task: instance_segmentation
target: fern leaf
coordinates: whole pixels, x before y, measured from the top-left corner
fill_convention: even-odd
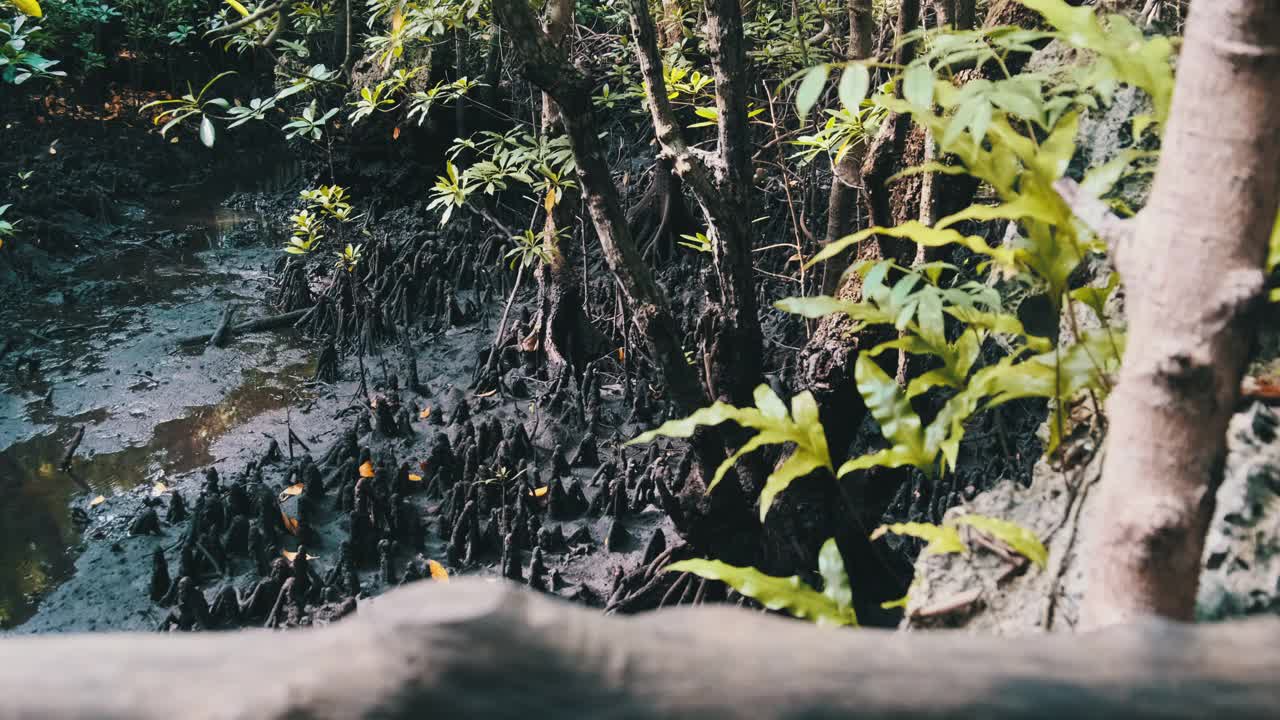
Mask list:
[[[819,575],[823,578],[823,594],[830,598],[839,608],[846,608],[852,611],[852,591],[850,581],[846,571],[844,561],[834,538],[830,538],[823,545],[819,553],[818,562]]]
[[[763,523],[776,496],[783,491],[795,480],[821,467],[830,467],[830,461],[819,457],[801,448],[797,448],[795,452],[769,475],[759,497],[760,512],[760,519]]]
[[[999,540],[1043,569],[1047,566],[1048,550],[1032,531],[1013,522],[987,516],[967,514],[955,519],[955,524],[970,526]]]
[[[811,620],[820,625],[857,626],[856,615],[851,607],[843,608],[833,599],[805,584],[798,576],[782,577],[769,576],[752,567],[737,567],[719,561],[695,559],[677,562],[664,568],[668,572],[688,572],[703,578],[724,582],[745,596],[753,598],[770,610],[784,610],[796,617]]]
[[[966,549],[957,530],[953,527],[947,526],[940,526],[929,523],[908,522],[883,525],[877,528],[870,536],[873,541],[889,533],[914,537],[929,543],[922,551],[926,554],[940,554],[963,553]]]

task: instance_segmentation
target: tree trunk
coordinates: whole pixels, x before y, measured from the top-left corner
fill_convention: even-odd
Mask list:
[[[580,200],[578,191],[569,188],[546,214],[542,236],[542,243],[548,259],[539,265],[537,272],[539,287],[538,316],[536,324],[539,348],[549,365],[550,375],[554,377],[560,366],[568,364],[576,374],[583,371],[590,355],[604,352],[604,344],[587,318],[581,276],[578,270],[579,255],[571,233],[564,235],[560,231],[573,228],[573,208]],[[575,10],[572,0],[551,0],[547,4],[543,27],[549,41],[563,47],[568,41]],[[563,133],[563,122],[559,108],[554,99],[543,92],[542,132],[550,137]]]
[[[1128,288],[1129,335],[1118,386],[1108,402],[1109,434],[1101,484],[1103,512],[1090,532],[1092,562],[1083,612],[1086,624],[1094,627],[1152,613],[1178,619],[1192,618],[1205,533],[1213,511],[1215,489],[1221,478],[1227,424],[1237,401],[1239,382],[1255,332],[1253,312],[1264,295],[1264,261],[1280,195],[1280,6],[1273,0],[1219,0],[1194,3],[1181,56],[1173,105],[1151,198],[1139,217],[1133,246],[1115,248],[1116,262]]]
[[[638,61],[661,154],[674,162],[675,172],[689,185],[707,223],[719,293],[713,296],[703,340],[707,371],[706,384],[712,398],[741,406],[752,403],[752,391],[762,377],[762,337],[759,322],[751,253],[753,236],[750,220],[750,198],[753,191],[750,153],[751,141],[746,108],[746,70],[741,11],[737,0],[710,0],[706,4],[706,35],[714,75],[717,118],[717,150],[714,155],[689,147],[667,96],[655,26],[646,0],[631,0],[632,25]]]
[[[852,232],[862,180],[860,171],[867,145],[863,144],[849,150],[833,168],[833,175],[828,202],[828,218],[825,239],[826,244],[836,241]],[[849,39],[848,60],[859,60],[868,58],[872,55],[875,32],[871,0],[848,0],[849,28]],[[823,294],[834,295],[837,290],[842,274],[848,266],[846,257],[842,255],[829,261],[823,269]]]
[[[563,48],[548,41],[525,0],[494,0],[495,15],[516,49],[524,76],[556,100],[576,162],[580,186],[606,261],[618,284],[635,327],[645,342],[667,385],[668,394],[678,411],[687,414],[705,405],[708,400],[694,368],[685,360],[680,329],[671,312],[667,297],[633,241],[616,187],[598,140],[598,124],[594,121],[590,82],[568,62]],[[711,496],[704,496],[705,484],[726,454],[718,432],[698,432],[690,441],[699,472],[682,479],[686,485],[678,489],[687,511],[681,530],[691,542],[721,557],[742,557],[742,547],[758,532],[759,525],[739,484],[725,481]]]

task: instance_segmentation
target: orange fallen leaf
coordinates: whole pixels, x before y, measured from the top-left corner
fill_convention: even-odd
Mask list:
[[[152,496],[158,496],[168,492],[169,488],[165,484],[161,482],[157,482],[153,485],[152,492]]]
[[[411,473],[408,476],[408,480],[416,482],[421,482],[423,478],[421,475]]]
[[[359,473],[361,477],[370,478],[374,476],[374,467],[370,461],[365,461],[359,468]]]
[[[400,127],[396,126],[394,129],[392,134],[393,140],[397,140],[399,137],[401,132]]]
[[[625,362],[625,347],[619,347],[617,351],[619,362]]]
[[[431,407],[427,407],[420,411],[420,419],[426,419],[430,416],[431,412]]]
[[[104,495],[98,495],[90,501],[89,506],[94,507],[103,503],[106,499]]]
[[[1273,377],[1260,377],[1246,376],[1241,383],[1240,391],[1243,396],[1263,400],[1275,400],[1280,399],[1280,379]]]
[[[285,488],[280,494],[280,498],[283,499],[292,496],[300,495],[303,491],[305,486],[303,483],[298,483]]]
[[[443,565],[435,560],[431,559],[427,561],[430,575],[433,580],[437,580],[445,582],[449,582],[449,576]]]
[[[292,534],[297,535],[300,529],[300,524],[298,519],[291,517],[282,509],[281,512],[284,524],[287,530]]]
[[[531,496],[536,497],[542,497],[546,495],[549,491],[549,486],[541,486],[540,487],[533,489],[530,493]]]
[[[292,562],[294,561],[298,554],[296,551],[282,550],[282,556],[289,561]],[[306,556],[306,560],[314,560],[319,558],[308,553]]]

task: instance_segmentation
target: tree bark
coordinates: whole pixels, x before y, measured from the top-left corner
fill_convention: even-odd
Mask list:
[[[1086,624],[1095,627],[1150,613],[1180,619],[1192,618],[1205,533],[1212,515],[1215,489],[1221,478],[1227,424],[1237,400],[1239,382],[1255,332],[1253,312],[1264,293],[1264,261],[1280,195],[1280,4],[1266,0],[1220,0],[1194,3],[1181,56],[1172,110],[1150,202],[1138,218],[1134,246],[1114,248],[1115,261],[1127,285],[1129,332],[1119,383],[1108,403],[1109,434],[1101,484],[1103,512],[1089,534],[1092,561],[1083,613]]]
[[[762,344],[752,262],[752,238],[749,207],[752,188],[750,138],[746,107],[746,70],[741,11],[738,0],[710,0],[707,4],[706,34],[714,74],[717,117],[717,152],[713,154],[697,150],[688,145],[667,95],[656,31],[647,0],[631,0],[631,17],[638,62],[650,107],[652,121],[662,156],[673,160],[675,171],[690,187],[707,223],[719,289],[714,316],[714,338],[705,338],[709,355],[707,385],[711,397],[741,406],[752,402],[752,392],[762,376]]]
[[[525,0],[493,0],[497,19],[516,48],[524,76],[552,97],[560,109],[577,165],[579,182],[605,259],[619,286],[636,329],[647,345],[667,384],[668,394],[677,410],[687,415],[708,401],[694,368],[686,361],[678,325],[669,308],[668,300],[633,241],[617,190],[597,138],[598,126],[593,117],[590,82],[568,62],[564,49],[549,42]],[[693,543],[724,558],[740,558],[760,527],[738,482],[725,482],[711,496],[705,496],[706,484],[726,453],[719,433],[706,431],[695,434],[690,443],[699,472],[682,479],[685,487],[677,489],[687,515],[680,519],[681,532]],[[753,359],[760,363],[760,352]]]
[[[833,167],[833,175],[829,196],[825,244],[830,244],[851,233],[853,228],[862,180],[861,175],[861,165],[865,156],[866,143],[849,150]],[[848,0],[849,29],[847,61],[868,59],[873,53],[874,35],[874,24],[871,0]],[[844,254],[829,261],[823,269],[823,294],[832,295],[836,293],[843,273],[848,266],[848,260]]]
[[[548,259],[539,264],[536,275],[539,285],[538,316],[536,325],[539,350],[546,359],[553,377],[561,366],[567,364],[577,373],[582,373],[591,355],[604,352],[603,342],[588,320],[581,278],[577,265],[580,258],[570,232],[567,240],[559,231],[572,228],[573,207],[578,204],[581,195],[575,190],[568,188],[546,214],[541,243]],[[543,26],[547,39],[556,46],[566,46],[574,20],[574,5],[572,0],[552,0],[547,3]],[[549,137],[565,132],[559,106],[547,92],[542,93],[542,132]]]
[[[580,71],[569,64],[565,49],[550,42],[523,0],[496,0],[494,7],[499,23],[516,48],[524,76],[551,96],[559,107],[576,161],[580,185],[605,258],[621,289],[639,333],[646,341],[666,381],[672,398],[680,409],[689,412],[705,404],[705,397],[696,374],[685,360],[679,329],[671,314],[665,294],[644,262],[631,237],[618,193],[596,137],[597,127],[593,115],[590,84]]]
[[[977,717],[989,720],[1080,717],[1126,719],[1273,718],[1280,701],[1274,670],[1280,663],[1280,622],[1271,617],[1197,627],[1156,621],[1096,633],[1003,639],[946,631],[919,633],[825,628],[726,606],[671,609],[632,617],[612,617],[504,583],[464,578],[447,583],[421,581],[360,604],[358,614],[329,627],[280,633],[260,630],[214,633],[68,635],[6,638],[0,645],[0,716],[8,718],[199,720],[218,718],[519,718],[750,718],[758,720],[829,718],[914,720]]]

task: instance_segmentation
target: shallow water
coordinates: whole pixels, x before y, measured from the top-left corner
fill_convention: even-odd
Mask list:
[[[205,332],[226,302],[256,303],[270,286],[263,266],[275,258],[268,248],[231,249],[226,241],[231,230],[258,218],[212,205],[230,190],[216,186],[211,192],[178,194],[147,218],[139,233],[144,239],[113,254],[108,262],[83,262],[59,276],[60,287],[24,299],[24,306],[5,313],[6,333],[27,338],[0,363],[0,629],[15,627],[35,613],[41,597],[73,574],[82,532],[73,511],[94,512],[90,498],[122,491],[199,468],[214,461],[213,446],[230,431],[267,412],[285,408],[309,392],[303,385],[312,373],[298,336],[290,332],[240,338],[229,349],[176,348],[177,337]],[[57,469],[68,443],[82,425],[87,432],[68,474]],[[39,374],[14,370],[14,364],[28,353],[40,361]]]

